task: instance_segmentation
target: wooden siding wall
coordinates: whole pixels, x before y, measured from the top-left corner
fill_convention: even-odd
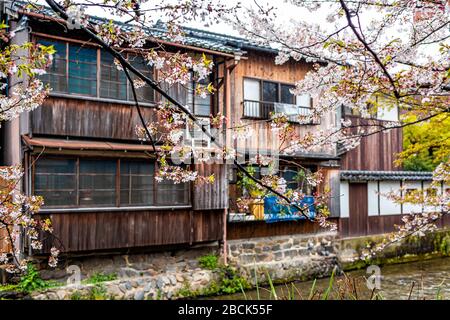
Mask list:
[[[8,242],[8,233],[6,228],[2,225],[0,227],[0,254],[5,253],[10,253],[12,250],[11,246]],[[0,177],[0,190],[4,190],[4,189],[6,186],[6,182],[2,179]]]
[[[227,240],[252,238],[263,237],[267,237],[298,234],[311,234],[328,231],[320,227],[319,224],[304,220],[300,220],[298,221],[288,221],[272,223],[267,223],[264,221],[240,222],[229,222],[227,225]],[[338,221],[334,218],[330,218],[329,221],[336,222]]]
[[[5,253],[10,253],[12,248],[11,247],[7,240],[8,240],[8,234],[6,228],[2,227],[0,229],[0,254]]]
[[[197,211],[184,210],[164,211],[130,211],[81,213],[77,212],[59,213],[50,214],[54,231],[54,239],[51,235],[45,243],[44,252],[48,252],[52,243],[63,252],[78,252],[98,250],[108,250],[156,246],[163,245],[189,244],[221,240],[223,236],[223,210]]]
[[[31,113],[32,134],[67,136],[97,138],[119,139],[124,140],[138,140],[135,130],[136,125],[141,125],[136,108],[132,105],[100,102],[84,100],[57,98],[48,98],[40,108],[38,108]],[[142,107],[145,121],[155,120],[154,109]]]
[[[293,84],[304,77],[310,66],[304,62],[298,62],[290,61],[282,65],[275,65],[275,55],[249,51],[247,55],[249,59],[241,60],[231,75],[231,107],[227,113],[231,126],[238,125],[243,115],[243,100],[244,102],[243,81],[246,76],[247,77],[290,84]],[[243,140],[238,140],[236,148],[241,151],[244,147],[248,150],[277,150],[280,146],[273,140],[274,136],[269,124],[264,121],[258,120],[245,120],[244,118],[243,123],[250,123],[254,133],[251,139]],[[301,136],[309,132],[314,132],[318,130],[332,127],[335,123],[335,113],[329,111],[321,120],[320,125],[315,125],[295,124],[295,132]],[[321,153],[334,154],[334,147],[324,147],[316,152]]]
[[[192,191],[193,206],[194,210],[224,209],[228,207],[228,183],[226,174],[227,164],[212,164],[200,163],[195,165],[195,171],[197,171],[200,176],[209,176],[213,173],[215,178],[214,183],[195,186],[193,186]]]
[[[401,129],[394,129],[382,132],[362,138],[360,145],[356,148],[342,155],[341,164],[341,170],[365,170],[388,171],[392,171],[401,170],[401,168],[394,166],[393,162],[396,158],[396,154],[402,151],[402,133]],[[354,125],[367,123],[367,120],[355,117],[351,117],[353,126]]]
[[[403,215],[385,215],[383,216],[368,216],[367,223],[367,232],[360,235],[374,235],[387,233],[395,231],[395,225],[399,225],[403,224],[401,219]],[[349,237],[354,235],[349,225],[349,218],[339,218],[339,233],[341,237]],[[439,228],[450,227],[450,216],[446,215],[441,219],[437,221],[437,225]]]

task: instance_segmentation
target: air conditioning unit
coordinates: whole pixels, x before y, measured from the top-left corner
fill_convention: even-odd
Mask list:
[[[194,148],[209,148],[211,145],[211,139],[201,130],[199,126],[193,123],[188,123],[186,129],[186,143],[191,145]],[[203,128],[210,132],[210,118],[197,118],[199,123],[201,124]]]

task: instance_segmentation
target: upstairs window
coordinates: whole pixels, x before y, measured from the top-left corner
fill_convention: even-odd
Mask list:
[[[127,79],[124,71],[118,69],[114,63],[114,59],[112,55],[106,52],[101,51],[101,62],[100,67],[101,71],[100,92],[100,97],[105,98],[110,98],[114,99],[127,100]]]
[[[39,42],[43,45],[48,46],[52,45],[56,51],[54,55],[53,61],[51,66],[47,68],[47,73],[41,76],[42,81],[49,84],[53,91],[58,92],[68,92],[67,77],[67,45],[65,42],[40,40]]]
[[[134,101],[130,83],[128,81],[124,71],[117,68],[112,55],[98,48],[60,41],[42,39],[38,39],[38,43],[48,46],[53,45],[56,51],[52,65],[47,69],[47,73],[40,78],[52,88],[52,92],[69,94],[92,97],[125,101]],[[139,56],[124,53],[123,56],[137,69],[143,74],[149,78],[153,78],[153,68],[147,64],[143,58]],[[150,103],[154,102],[154,91],[150,86],[146,85],[136,89],[138,101],[146,103]],[[130,73],[133,79],[137,78],[134,74]]]
[[[293,85],[256,79],[244,78],[244,83],[243,87],[244,91],[244,113],[244,117],[260,119],[266,119],[270,118],[270,114],[273,112],[286,114],[292,122],[298,122],[298,116],[306,116],[311,114],[312,100],[309,94],[295,96],[289,91],[295,87]]]
[[[196,93],[197,86],[206,87],[211,81],[211,79],[207,77],[207,78],[197,81],[191,80],[189,87],[187,91],[187,104],[191,112],[192,112],[197,116],[205,117],[209,117],[212,112],[211,108],[212,106],[211,99],[212,101],[212,95],[208,94],[204,97],[202,97]],[[192,78],[192,73],[191,76]]]
[[[144,59],[140,56],[132,55],[128,55],[128,60],[132,66],[136,68],[139,71],[145,76],[152,79],[153,77],[153,71],[152,67],[148,65]],[[136,88],[136,93],[139,101],[146,102],[154,102],[154,90],[150,86],[146,85],[140,88]],[[128,99],[134,101],[134,99],[130,83],[129,90]],[[137,76],[130,72],[130,75],[133,80],[137,79]]]
[[[97,96],[97,50],[92,48],[88,48],[73,44],[69,44],[69,69],[68,71],[69,93],[93,96]]]

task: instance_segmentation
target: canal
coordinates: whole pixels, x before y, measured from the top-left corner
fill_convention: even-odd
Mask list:
[[[275,290],[278,299],[321,299],[326,296],[330,299],[373,299],[377,298],[386,299],[450,299],[450,257],[402,264],[388,265],[380,267],[380,278],[371,277],[369,280],[371,284],[376,285],[379,278],[379,287],[372,290],[368,288],[366,279],[370,277],[372,273],[366,273],[366,269],[352,271],[336,277],[331,282],[329,277],[314,281],[298,282],[274,286],[272,291],[269,286],[242,293],[212,298],[225,300],[230,299],[273,299]]]

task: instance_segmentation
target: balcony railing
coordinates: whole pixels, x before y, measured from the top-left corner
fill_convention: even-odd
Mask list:
[[[283,113],[287,115],[290,122],[299,122],[298,116],[307,116],[311,115],[311,108],[307,107],[290,104],[283,103],[269,102],[249,100],[244,100],[243,105],[243,114],[244,118],[257,119],[269,119],[272,112],[279,113]],[[312,120],[310,123],[313,124]]]

